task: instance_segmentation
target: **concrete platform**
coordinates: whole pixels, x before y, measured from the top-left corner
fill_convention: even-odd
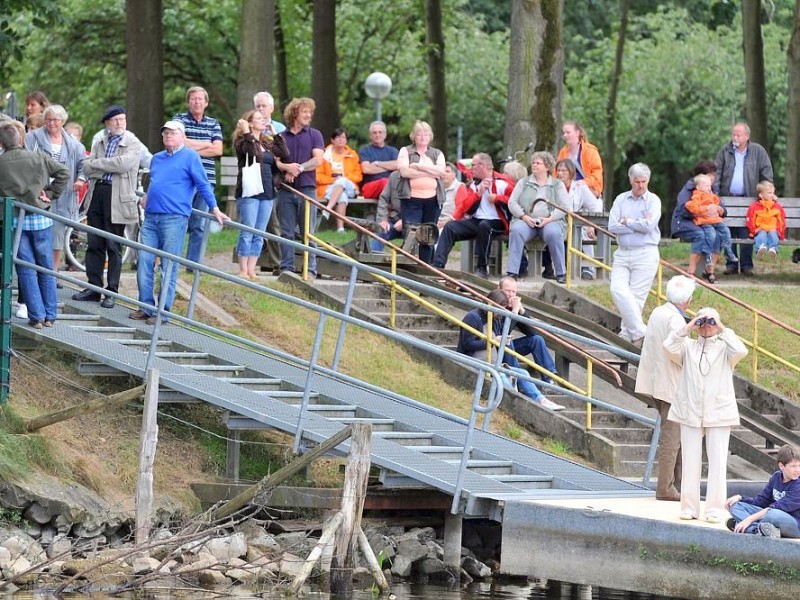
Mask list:
[[[652,497],[594,497],[588,498],[553,498],[515,502],[510,499],[504,506],[501,573],[551,579],[573,583],[683,598],[732,598],[753,599],[794,597],[800,592],[800,544],[793,541],[729,532],[724,523],[712,524],[697,520],[683,521],[679,520],[679,503],[659,501]]]

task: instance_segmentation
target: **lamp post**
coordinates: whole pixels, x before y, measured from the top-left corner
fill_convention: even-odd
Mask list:
[[[392,82],[388,75],[381,72],[373,72],[365,79],[365,90],[368,96],[375,101],[376,120],[382,120],[381,105],[381,101],[388,96],[391,91],[392,86]]]

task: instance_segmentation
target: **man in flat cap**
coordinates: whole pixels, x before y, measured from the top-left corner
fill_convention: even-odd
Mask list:
[[[161,131],[164,150],[154,155],[151,162],[150,181],[147,194],[142,200],[145,210],[145,216],[141,231],[141,244],[180,257],[192,210],[196,193],[203,200],[204,206],[221,226],[228,218],[217,206],[213,188],[209,181],[199,153],[187,146],[185,128],[182,122],[171,120],[164,124]],[[157,307],[155,272],[156,255],[141,250],[137,265],[137,280],[140,302]],[[170,312],[174,300],[177,275],[177,265],[170,271],[171,261],[163,261],[161,270],[163,279],[170,273],[169,281],[162,280],[162,285],[169,285],[164,308]],[[152,308],[143,307],[129,314],[129,318],[154,325],[157,319]],[[162,322],[168,322],[166,316]]]
[[[93,145],[90,155],[84,161],[84,174],[89,180],[87,218],[89,226],[123,237],[126,225],[138,222],[137,176],[139,167],[142,144],[134,134],[127,130],[126,111],[122,106],[112,106],[106,111],[101,120],[105,127],[102,137]],[[122,264],[122,244],[89,232],[86,258],[86,273],[89,284],[118,293]],[[113,308],[116,300],[111,296],[101,297],[100,293],[87,288],[73,295],[73,300],[86,301],[99,301],[103,308]],[[107,282],[104,286],[103,275],[107,262]]]

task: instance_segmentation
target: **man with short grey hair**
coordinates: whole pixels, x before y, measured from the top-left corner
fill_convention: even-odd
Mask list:
[[[255,94],[253,100],[255,110],[260,112],[265,120],[265,131],[271,135],[277,135],[286,130],[285,125],[271,118],[275,108],[273,95],[266,91],[262,91]],[[281,252],[279,243],[271,240],[265,240],[261,256],[258,263],[262,268],[271,269],[276,276],[280,271]],[[266,229],[267,233],[280,237],[281,233],[277,210],[272,210]]]
[[[663,343],[670,334],[684,327],[686,323],[686,311],[691,301],[696,285],[693,279],[681,275],[671,278],[666,287],[667,302],[653,310],[648,321],[636,378],[635,392],[652,396],[661,419],[661,430],[657,452],[658,469],[656,495],[657,500],[680,501],[681,468],[680,447],[680,425],[666,418],[675,396],[682,366],[671,360]]]
[[[271,118],[275,108],[273,95],[266,91],[260,91],[255,94],[253,100],[255,110],[261,113],[265,120],[265,132],[271,135],[275,135],[280,133],[287,128],[281,123]]]
[[[359,157],[363,174],[363,178],[361,186],[361,192],[364,198],[377,199],[386,186],[392,171],[397,171],[397,163],[398,149],[393,146],[386,144],[387,131],[386,126],[382,121],[374,121],[370,124],[369,131],[370,143],[362,147],[359,151]]]

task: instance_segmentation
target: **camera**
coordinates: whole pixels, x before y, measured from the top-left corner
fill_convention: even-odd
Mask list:
[[[702,317],[697,319],[695,323],[699,328],[705,325],[716,326],[716,322],[715,318],[711,317]]]
[[[540,227],[542,224],[542,220],[539,218],[535,218],[533,222],[535,227]]]

